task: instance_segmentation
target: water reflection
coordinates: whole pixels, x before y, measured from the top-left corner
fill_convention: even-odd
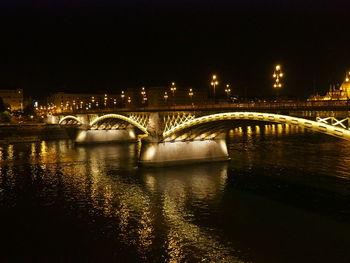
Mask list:
[[[98,236],[108,237],[113,244],[108,253],[116,253],[119,243],[137,254],[138,262],[251,262],[263,242],[255,244],[254,239],[259,240],[259,233],[266,238],[265,226],[274,225],[275,218],[282,219],[276,214],[292,215],[293,221],[286,224],[302,220],[294,214],[294,210],[249,194],[235,191],[232,184],[238,173],[249,176],[252,169],[274,171],[271,167],[287,167],[310,170],[318,176],[323,173],[333,178],[349,179],[350,151],[350,143],[333,138],[328,141],[313,139],[314,134],[284,125],[265,125],[232,129],[228,134],[231,163],[213,163],[153,169],[137,168],[138,144],[86,146],[75,146],[72,141],[52,141],[4,146],[0,150],[0,207],[33,207],[33,203],[40,208],[36,210],[38,218],[46,215],[40,211],[50,207],[62,209],[62,217],[71,218],[79,218],[79,223],[85,227],[83,231],[92,231],[94,237],[89,240],[94,245]],[[260,256],[255,262],[263,262],[264,256]],[[271,247],[265,250],[271,254],[275,253]],[[275,239],[279,240],[284,236],[277,233]],[[69,236],[69,232],[63,226],[61,230]],[[241,249],[250,256],[242,256]],[[249,184],[249,178],[241,181]],[[318,187],[324,186],[317,180]],[[294,227],[292,231],[298,231],[298,227]],[[247,239],[246,232],[251,233]],[[49,224],[43,220],[42,224]],[[278,229],[284,229],[285,225]]]
[[[230,157],[235,161],[235,165],[250,169],[260,167],[266,168],[271,167],[277,168],[282,167],[297,168],[301,170],[315,172],[334,177],[350,180],[350,171],[348,168],[350,164],[350,142],[319,133],[309,131],[295,126],[279,124],[267,124],[269,125],[251,126],[240,128],[236,128],[228,133],[228,145]]]
[[[5,170],[6,183],[2,180],[5,176],[1,176],[1,186],[9,191],[15,187],[16,181],[15,177],[23,176],[19,171],[20,167],[9,161],[13,160],[16,151],[23,151],[28,159],[20,164],[29,167],[30,179],[33,183],[40,184],[40,194],[45,200],[46,205],[51,205],[63,198],[67,205],[75,209],[87,210],[91,218],[102,216],[113,219],[115,225],[111,233],[115,233],[118,239],[126,245],[135,247],[140,255],[145,259],[151,251],[162,250],[162,257],[168,262],[180,262],[185,258],[192,258],[196,260],[235,262],[231,249],[220,242],[212,230],[201,226],[195,221],[195,209],[206,210],[218,203],[226,185],[227,175],[227,163],[219,163],[214,165],[206,164],[176,168],[152,169],[137,169],[136,165],[137,145],[107,145],[91,147],[74,147],[70,141],[44,142],[32,143],[25,146],[7,147],[6,165],[0,168]],[[16,198],[20,198],[20,193],[16,193]],[[193,250],[199,252],[194,255]]]

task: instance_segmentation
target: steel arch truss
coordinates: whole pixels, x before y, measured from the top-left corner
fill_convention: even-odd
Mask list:
[[[350,130],[350,118],[346,118],[339,120],[333,117],[322,118],[318,117],[316,119],[317,122],[328,124],[334,126],[340,127],[345,129]]]
[[[188,120],[170,129],[163,132],[163,136],[164,140],[172,138],[178,134],[181,134],[185,130],[194,127],[206,124],[212,122],[224,121],[229,120],[251,120],[269,122],[279,123],[292,125],[297,126],[315,131],[334,136],[347,140],[350,140],[350,132],[349,130],[325,123],[294,117],[289,116],[270,113],[248,112],[228,112],[226,113],[221,113],[204,116]]]
[[[163,116],[164,130],[164,132],[171,130],[181,124],[191,120],[195,119],[195,115],[191,113],[180,113],[176,114]]]
[[[77,117],[75,116],[69,115],[64,117],[59,121],[59,125],[80,125],[82,124],[81,120]]]
[[[172,141],[170,142],[179,141],[183,141],[202,140],[206,140],[215,139],[222,136],[229,129],[232,124],[228,122],[223,122],[219,123],[215,122],[211,122],[191,127],[187,129],[182,130],[181,132],[175,133],[164,139],[164,141]]]
[[[145,127],[140,123],[136,121],[136,120],[129,117],[117,114],[107,114],[94,119],[89,125],[91,129],[124,129],[128,127],[130,125],[135,127],[142,131],[143,133],[148,134],[146,127]]]
[[[147,127],[147,126],[149,119],[149,115],[147,114],[131,114],[130,113],[129,118],[137,123],[138,123],[143,127]]]

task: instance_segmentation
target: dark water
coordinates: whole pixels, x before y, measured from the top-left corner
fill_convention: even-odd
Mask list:
[[[229,133],[228,144],[232,161],[228,163],[212,163],[154,169],[137,168],[137,145],[105,145],[78,147],[71,141],[52,141],[4,146],[0,149],[0,262],[294,262],[350,262],[350,142],[279,125],[234,129]]]

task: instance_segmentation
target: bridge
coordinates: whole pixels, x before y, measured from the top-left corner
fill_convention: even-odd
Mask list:
[[[277,123],[296,126],[333,136],[346,140],[350,140],[350,122],[348,105],[341,102],[312,104],[305,102],[301,103],[249,104],[225,104],[194,106],[182,106],[161,108],[119,109],[66,113],[48,116],[47,121],[48,123],[79,127],[79,131],[76,139],[76,143],[109,142],[134,142],[141,140],[140,164],[146,166],[199,161],[213,161],[228,160],[228,154],[225,137],[228,130],[232,128],[233,123],[254,122],[260,122]]]

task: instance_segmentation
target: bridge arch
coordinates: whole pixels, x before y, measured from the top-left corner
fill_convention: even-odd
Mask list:
[[[226,113],[221,113],[208,115],[192,119],[184,122],[168,130],[163,132],[163,138],[166,139],[189,128],[214,122],[232,120],[249,120],[270,122],[293,125],[326,134],[344,139],[350,141],[350,130],[315,121],[310,120],[301,118],[284,115],[270,113],[248,112],[228,112]]]
[[[66,121],[70,120],[74,120],[75,121],[79,124],[82,124],[82,122],[78,117],[71,115],[70,115],[63,117],[59,122],[59,124],[61,124]]]
[[[134,120],[126,116],[121,115],[117,114],[108,114],[95,118],[92,122],[91,121],[89,126],[92,127],[96,124],[105,120],[110,119],[116,119],[124,121],[134,126],[143,132],[143,133],[148,134],[147,129],[147,128],[142,125]]]

